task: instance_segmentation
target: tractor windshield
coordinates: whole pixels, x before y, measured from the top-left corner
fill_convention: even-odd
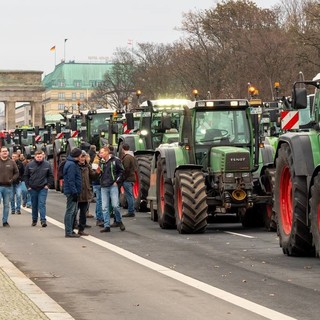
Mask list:
[[[218,110],[213,110],[211,111],[197,111],[195,121],[195,142],[199,144],[215,144],[219,145],[224,144],[247,144],[251,142],[247,119],[245,110],[224,111]]]
[[[152,116],[151,129],[153,140],[153,144],[154,148],[158,147],[162,143],[166,142],[167,143],[178,141],[178,132],[182,110],[178,111],[171,112],[169,111],[153,113]],[[164,135],[166,139],[164,140]]]
[[[102,113],[99,113],[92,115],[92,120],[90,120],[90,135],[98,135],[102,132],[108,132],[109,127],[109,123],[108,119],[109,119],[111,114]]]

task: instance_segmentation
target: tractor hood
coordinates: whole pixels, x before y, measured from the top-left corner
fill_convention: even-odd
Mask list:
[[[250,171],[251,169],[250,153],[247,149],[237,147],[229,146],[219,146],[217,147],[212,147],[210,151],[210,157],[209,161],[210,171],[218,173],[223,172],[229,172]]]

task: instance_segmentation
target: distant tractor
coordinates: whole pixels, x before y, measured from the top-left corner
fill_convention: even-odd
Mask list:
[[[123,143],[129,144],[131,150],[134,154],[137,161],[137,180],[134,186],[135,206],[136,210],[143,211],[148,211],[147,200],[150,185],[151,163],[156,148],[163,143],[171,143],[177,141],[179,136],[178,130],[180,125],[180,121],[184,107],[188,108],[193,106],[194,102],[184,99],[162,99],[158,100],[149,100],[142,103],[139,107],[139,111],[132,113],[127,113],[126,117],[131,129],[136,127],[137,118],[133,115],[140,115],[140,122],[134,133],[123,134],[119,136],[118,150],[120,157]]]

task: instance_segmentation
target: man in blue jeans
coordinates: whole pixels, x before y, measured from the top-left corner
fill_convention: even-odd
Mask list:
[[[19,160],[19,156],[17,152],[13,152],[11,156],[12,160],[16,162],[19,172],[19,176],[17,180],[13,182],[12,186],[11,203],[11,213],[13,214],[18,213],[16,214],[21,214],[21,207],[22,187],[22,181],[24,173],[24,167],[23,163]]]
[[[9,211],[10,205],[10,199],[12,191],[12,184],[19,176],[19,171],[17,166],[15,162],[9,158],[9,153],[7,147],[1,147],[0,152],[0,201],[3,200],[3,214],[2,221],[3,227],[10,227],[8,220]]]
[[[111,154],[109,148],[106,146],[100,149],[99,155],[101,159],[100,164],[96,171],[100,176],[101,191],[102,205],[102,210],[104,218],[104,228],[99,232],[110,232],[110,227],[120,227],[121,232],[125,230],[125,227],[122,221],[119,204],[119,193],[118,184],[121,180],[123,171],[123,167],[120,159]],[[110,226],[110,199],[111,201],[111,206],[112,206],[115,218],[115,222]]]
[[[24,180],[27,188],[30,193],[32,206],[32,226],[37,226],[38,216],[40,214],[41,225],[43,228],[47,227],[46,214],[46,201],[49,187],[53,185],[54,181],[51,166],[48,161],[44,160],[44,156],[45,156],[43,151],[36,151],[35,153],[34,160],[27,164],[25,169],[24,176]]]
[[[122,178],[124,191],[128,206],[128,213],[122,216],[125,217],[134,217],[135,215],[134,202],[133,190],[133,186],[136,180],[136,161],[132,153],[130,150],[129,144],[125,143],[124,143],[122,147],[123,153],[124,151],[124,155],[122,158],[122,162],[124,169],[123,176]]]
[[[73,232],[73,228],[76,216],[78,209],[78,198],[81,192],[82,186],[82,180],[80,167],[78,163],[80,157],[82,153],[82,150],[78,148],[73,148],[71,152],[67,159],[63,169],[63,177],[64,183],[63,190],[64,188],[64,193],[67,199],[65,217],[64,216],[65,232],[65,238],[78,238],[81,236]]]

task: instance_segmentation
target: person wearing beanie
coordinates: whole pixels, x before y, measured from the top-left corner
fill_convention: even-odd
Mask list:
[[[67,158],[63,170],[64,188],[64,193],[67,199],[65,215],[64,219],[65,229],[65,238],[77,238],[81,236],[73,231],[74,224],[78,208],[78,198],[81,192],[82,186],[82,181],[81,172],[80,168],[78,164],[80,157],[82,153],[82,150],[78,148],[75,148],[71,150],[70,154]]]

